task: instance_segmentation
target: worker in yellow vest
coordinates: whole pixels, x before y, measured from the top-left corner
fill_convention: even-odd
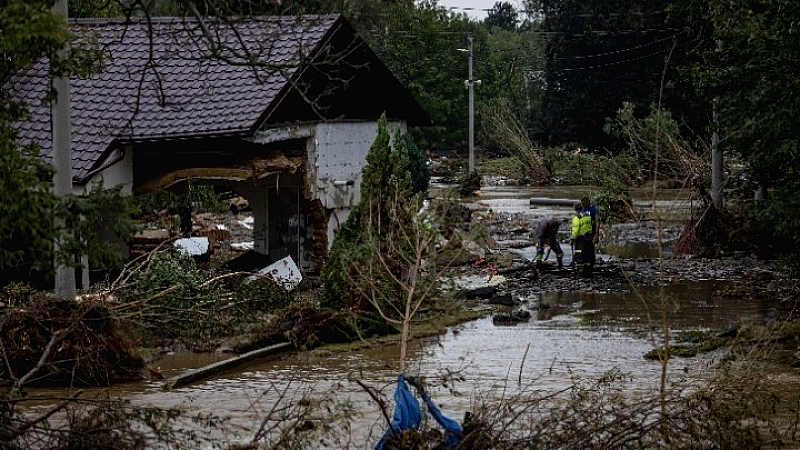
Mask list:
[[[572,219],[571,238],[573,245],[573,261],[576,267],[576,274],[580,276],[591,276],[595,260],[594,247],[592,240],[593,225],[591,216],[588,212],[584,212],[581,203],[576,203],[574,207],[575,213]]]

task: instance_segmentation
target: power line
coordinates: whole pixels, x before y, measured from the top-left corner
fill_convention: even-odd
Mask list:
[[[604,64],[599,64],[590,66],[586,66],[577,68],[571,68],[555,69],[559,72],[576,71],[582,70],[602,68],[614,66],[644,59],[649,58],[653,56],[660,55],[670,50],[668,49],[663,49],[648,54],[637,57],[619,61],[612,62]]]
[[[521,32],[527,35],[531,35],[549,37],[565,36],[580,37],[592,36],[615,35],[626,35],[672,32],[676,34],[686,33],[685,30],[678,28],[644,28],[642,29],[600,30],[594,30],[577,33],[566,31],[534,31],[528,30]],[[424,31],[424,35],[420,35],[420,30],[402,29],[373,29],[369,32],[377,34],[392,34],[423,39],[430,35],[436,34],[447,35],[465,35],[470,31],[466,30],[448,31],[450,30]]]
[[[637,50],[673,39],[678,36],[687,32],[685,31],[681,31],[672,35],[633,47],[589,55],[580,55],[564,58],[535,57],[536,59],[565,61],[579,59],[586,59],[604,57]],[[530,49],[527,47],[516,47],[514,48],[497,49],[492,52],[501,53],[507,53],[517,51],[526,51]]]

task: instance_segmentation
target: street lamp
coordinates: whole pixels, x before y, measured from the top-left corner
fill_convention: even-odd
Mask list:
[[[481,85],[481,80],[473,80],[473,39],[471,35],[468,35],[468,49],[459,48],[458,51],[467,52],[468,56],[468,78],[465,82],[465,86],[468,90],[468,108],[469,130],[469,139],[468,143],[469,155],[469,173],[473,173],[475,170],[474,145],[474,84]]]

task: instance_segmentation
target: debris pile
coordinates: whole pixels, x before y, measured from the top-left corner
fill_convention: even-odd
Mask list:
[[[37,372],[31,378],[29,384],[53,386],[107,386],[113,383],[140,380],[145,364],[132,343],[122,331],[119,321],[113,318],[109,310],[103,303],[91,301],[84,302],[61,300],[40,292],[16,285],[8,285],[0,294],[2,301],[0,308],[0,338],[3,344],[3,357],[7,364],[0,365],[0,384],[10,384],[24,376],[39,365]],[[48,356],[41,358],[45,352],[49,352]]]

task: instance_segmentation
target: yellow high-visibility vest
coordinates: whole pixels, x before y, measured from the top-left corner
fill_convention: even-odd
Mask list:
[[[592,226],[591,215],[588,213],[582,214],[576,214],[572,219],[572,232],[571,236],[573,240],[574,239],[592,232]]]

